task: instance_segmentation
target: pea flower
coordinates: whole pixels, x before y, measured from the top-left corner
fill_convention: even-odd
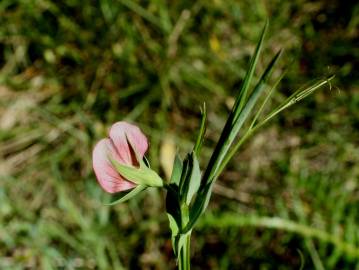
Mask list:
[[[161,178],[143,162],[144,155],[148,148],[148,142],[146,137],[138,127],[124,121],[120,121],[112,125],[109,133],[109,137],[99,141],[94,148],[93,153],[93,166],[95,174],[100,185],[107,193],[115,193],[132,189],[138,186],[144,187],[151,186],[162,186],[163,182]]]

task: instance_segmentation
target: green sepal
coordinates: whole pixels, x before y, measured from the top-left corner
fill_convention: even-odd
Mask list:
[[[145,163],[141,160],[139,162],[141,167],[137,168],[132,166],[120,164],[120,163],[112,158],[110,158],[111,161],[113,165],[116,169],[118,173],[129,181],[130,181],[138,185],[141,185],[153,187],[159,187],[163,186],[163,181],[161,177],[154,171],[148,168]]]
[[[139,167],[135,167],[131,165],[126,165],[120,163],[111,156],[108,156],[108,158],[119,174],[127,180],[139,185],[154,187],[163,187],[163,181],[161,177],[154,171],[150,168],[149,163],[147,159],[144,161],[126,136],[126,139],[130,149],[131,153],[135,155],[137,163],[139,164]]]
[[[144,186],[139,185],[134,188],[133,189],[117,193],[117,194],[113,196],[117,198],[112,202],[103,204],[109,206],[111,206],[120,203],[122,203],[130,199],[135,196],[142,191],[146,189],[146,187]]]

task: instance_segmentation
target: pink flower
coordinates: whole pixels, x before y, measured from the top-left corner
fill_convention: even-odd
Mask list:
[[[148,148],[147,138],[138,127],[123,121],[121,121],[112,125],[109,134],[109,138],[106,138],[99,141],[94,148],[93,153],[93,167],[98,181],[101,187],[108,193],[114,193],[134,188],[137,184],[129,181],[119,174],[110,159],[112,159],[120,164],[131,166],[139,166],[135,153],[132,152],[131,146],[136,153],[139,159],[142,159]]]

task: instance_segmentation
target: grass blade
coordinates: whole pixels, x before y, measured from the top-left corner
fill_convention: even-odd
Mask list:
[[[133,1],[129,0],[120,0],[121,3],[131,10],[136,13],[140,16],[160,29],[165,32],[169,31],[168,30],[164,28],[162,24],[159,19],[144,8],[138,4]]]
[[[272,229],[295,233],[305,238],[316,239],[334,245],[338,249],[350,256],[354,258],[359,258],[359,248],[356,246],[335,235],[320,229],[290,220],[278,217],[252,216],[227,213],[216,216],[212,214],[206,215],[198,225],[203,228],[208,227],[224,228],[239,227],[252,227]]]

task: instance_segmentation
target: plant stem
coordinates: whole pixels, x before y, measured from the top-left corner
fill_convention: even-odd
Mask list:
[[[184,243],[182,248],[178,255],[178,269],[181,270],[190,270],[190,248],[191,234],[192,233],[188,232],[184,239]]]
[[[190,248],[191,234],[191,230],[186,233],[187,234],[182,234],[178,243],[178,269],[181,270],[190,270]],[[189,210],[188,205],[184,202],[182,202],[181,206],[182,226],[183,227],[187,226],[186,225],[189,221]]]

